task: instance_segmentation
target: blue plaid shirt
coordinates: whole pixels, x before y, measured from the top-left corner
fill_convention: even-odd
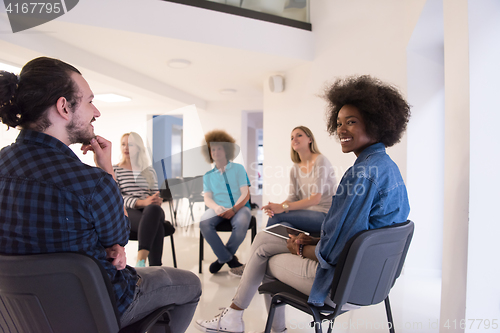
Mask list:
[[[94,257],[103,265],[113,285],[119,313],[123,314],[132,301],[137,280],[136,270],[128,266],[119,272],[106,258],[105,248],[118,244],[124,246],[128,241],[130,225],[124,214],[122,197],[114,179],[106,171],[83,164],[69,147],[52,136],[29,130],[22,130],[14,144],[0,150],[0,254],[26,254],[64,252],[80,252]]]

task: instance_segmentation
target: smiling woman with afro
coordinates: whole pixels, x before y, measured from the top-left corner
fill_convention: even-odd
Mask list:
[[[325,97],[329,103],[329,108],[327,112],[327,130],[332,135],[337,135],[337,120],[340,109],[345,105],[352,105],[358,109],[363,118],[368,136],[372,138],[377,142],[383,143],[386,147],[390,147],[399,142],[406,128],[410,115],[410,107],[400,94],[397,89],[377,79],[370,76],[360,76],[336,80],[326,91]]]

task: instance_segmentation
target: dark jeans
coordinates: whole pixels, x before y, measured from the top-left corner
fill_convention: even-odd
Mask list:
[[[150,266],[162,266],[162,258],[164,238],[164,228],[163,224],[165,220],[164,210],[159,205],[150,205],[142,209],[137,209],[127,208],[128,215],[131,225],[131,230],[137,232],[139,245],[138,250],[144,249],[149,251],[149,255],[148,257]]]

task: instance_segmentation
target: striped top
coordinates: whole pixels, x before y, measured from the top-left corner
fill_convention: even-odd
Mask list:
[[[123,197],[125,206],[128,208],[135,208],[137,200],[144,199],[158,191],[158,182],[156,173],[152,167],[145,169],[153,174],[154,181],[154,185],[152,189],[148,188],[150,187],[145,177],[140,174],[142,172],[126,169],[115,164],[113,167],[117,182],[119,188]]]

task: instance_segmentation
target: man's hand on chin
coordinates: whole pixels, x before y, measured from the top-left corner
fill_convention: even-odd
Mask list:
[[[96,166],[102,169],[110,174],[115,178],[111,160],[112,143],[100,136],[95,136],[97,137],[91,139],[90,144],[83,144],[81,149],[85,155],[89,151],[94,152],[94,159]]]

